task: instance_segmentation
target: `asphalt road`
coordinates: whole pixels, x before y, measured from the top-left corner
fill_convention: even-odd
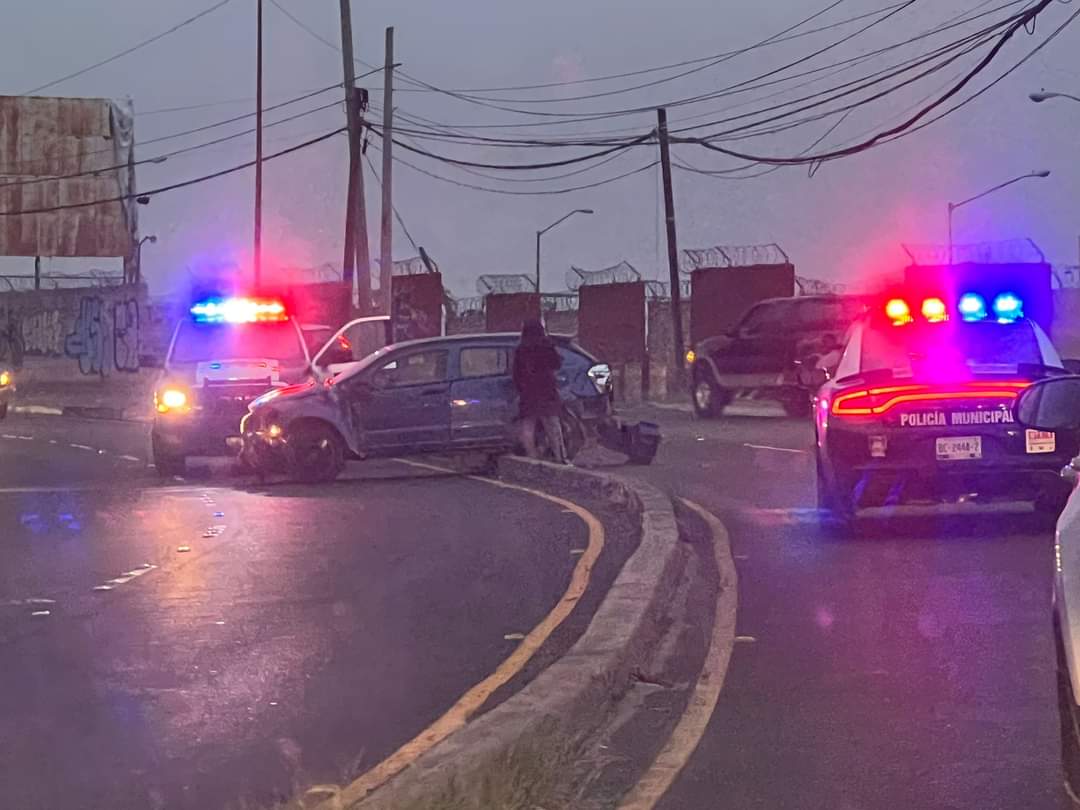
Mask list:
[[[128,423],[13,417],[0,424],[0,806],[27,810],[132,809],[262,807],[310,783],[343,782],[372,766],[422,730],[501,662],[561,597],[587,533],[581,521],[549,501],[465,478],[426,474],[393,462],[355,466],[348,480],[323,488],[284,484],[255,490],[213,474],[163,484],[144,466],[145,427]]]
[[[911,510],[861,517],[857,538],[842,541],[819,532],[816,520],[811,424],[780,418],[737,417],[705,422],[681,412],[645,408],[633,415],[663,423],[665,439],[655,465],[635,471],[663,488],[693,499],[720,515],[728,526],[739,579],[737,642],[720,701],[705,735],[682,774],[660,804],[661,810],[722,807],[728,810],[894,810],[898,808],[992,809],[1069,807],[1061,790],[1050,602],[1052,535],[1036,529],[1023,511],[963,505],[945,510]]]

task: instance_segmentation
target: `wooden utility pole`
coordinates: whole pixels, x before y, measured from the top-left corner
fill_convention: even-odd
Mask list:
[[[254,284],[256,288],[260,287],[262,275],[262,251],[261,247],[262,213],[263,127],[262,123],[263,103],[263,0],[257,0],[257,77],[256,100],[255,190],[253,251],[253,268]]]
[[[660,107],[657,111],[658,121],[658,133],[664,197],[672,315],[672,326],[676,367],[681,374],[684,368],[684,340],[682,324],[682,314],[677,242],[667,121],[666,110]]]
[[[350,0],[340,0],[341,31],[344,81],[350,159],[349,194],[346,211],[346,248],[348,252],[350,239],[355,249],[356,284],[360,311],[363,315],[371,314],[370,256],[366,223],[366,203],[362,165],[363,122],[360,95],[356,90]],[[343,280],[353,289],[352,257],[347,257],[343,264]]]
[[[393,213],[392,190],[393,79],[394,53],[394,27],[387,27],[385,33],[382,157],[381,182],[382,197],[381,202],[380,258],[380,291],[382,314],[390,316],[392,308],[392,229]]]

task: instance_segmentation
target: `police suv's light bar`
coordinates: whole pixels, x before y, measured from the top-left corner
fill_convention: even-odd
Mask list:
[[[1022,298],[1012,292],[1002,292],[993,299],[992,307],[988,309],[986,298],[976,292],[970,291],[962,294],[956,301],[956,309],[964,322],[975,322],[988,319],[991,309],[996,320],[1000,323],[1011,323],[1024,318]],[[932,296],[923,299],[919,308],[919,313],[924,321],[930,323],[939,323],[949,320],[949,306],[942,297]],[[912,308],[903,298],[891,298],[886,303],[884,308],[886,317],[895,326],[901,326],[913,322]]]
[[[248,323],[268,321],[283,321],[289,319],[284,303],[276,299],[242,298],[214,298],[201,301],[191,306],[190,313],[195,321],[203,323]]]

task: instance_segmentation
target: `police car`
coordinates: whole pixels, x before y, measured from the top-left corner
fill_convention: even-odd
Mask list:
[[[1038,510],[1053,512],[1062,506],[1068,492],[1057,472],[1078,452],[1075,435],[1020,427],[1011,412],[1018,395],[1039,378],[1065,373],[1063,361],[1040,326],[1024,316],[1024,301],[1017,293],[1001,290],[891,296],[852,326],[835,373],[819,390],[814,403],[818,506],[827,527],[850,530],[858,508],[967,499],[1032,500]]]
[[[311,358],[301,330],[281,298],[212,296],[194,303],[175,329],[160,380],[154,394],[155,415],[151,432],[151,450],[157,471],[164,476],[183,474],[188,456],[217,456],[229,453],[228,438],[239,436],[239,425],[249,403],[269,389],[303,381],[311,374]]]

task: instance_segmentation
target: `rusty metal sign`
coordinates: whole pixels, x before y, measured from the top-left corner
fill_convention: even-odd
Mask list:
[[[131,201],[72,207],[67,206],[129,195],[133,185],[132,149],[133,143],[130,110],[104,99],[89,99],[0,96],[0,255],[63,257],[126,257],[132,252],[135,213]]]

